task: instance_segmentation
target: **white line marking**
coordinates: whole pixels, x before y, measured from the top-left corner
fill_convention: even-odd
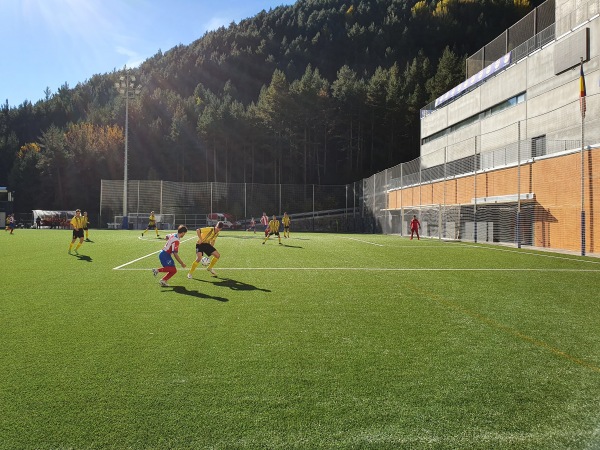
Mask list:
[[[161,247],[161,250],[156,251],[136,259],[130,261],[126,263],[119,266],[113,268],[113,270],[119,270],[124,267],[151,256],[159,253],[162,249]],[[181,243],[184,243],[190,240],[194,240],[198,238],[195,237],[191,237],[189,238],[181,241]],[[149,270],[147,269],[126,269],[129,270]]]
[[[158,254],[162,249],[157,251],[141,257],[128,262],[120,266],[113,268],[113,270],[118,270],[126,266],[141,260],[153,255]],[[144,269],[147,270],[149,269]]]
[[[343,239],[353,240],[359,242],[368,244],[372,245],[381,246],[383,247],[385,245],[362,240],[354,238],[346,237],[339,237]]]
[[[600,264],[600,261],[578,259],[541,253],[533,253],[529,251],[522,251],[510,249],[489,247],[481,245],[462,243],[456,244],[465,247],[497,251],[515,253],[526,255],[537,256],[541,257],[557,259],[595,264]],[[540,252],[544,252],[541,249]]]
[[[558,269],[536,268],[360,268],[338,267],[324,267],[320,268],[310,267],[257,267],[253,268],[249,267],[218,267],[219,271],[225,270],[254,271],[265,271],[283,270],[287,271],[294,270],[327,271],[344,271],[393,271],[422,272],[465,272],[469,271],[478,272],[492,272],[496,271],[503,272],[581,272],[600,273],[600,269]],[[138,269],[121,269],[124,270],[141,270],[146,271],[151,269]],[[116,270],[130,263],[128,263],[113,269]],[[137,261],[145,257],[134,260]]]
[[[406,249],[413,249],[421,251],[422,250],[445,248],[447,249],[452,247],[447,244],[438,244],[440,245],[435,244],[413,245],[409,244],[405,245],[403,244],[399,244],[401,245],[394,245],[393,248],[395,249],[399,248]]]

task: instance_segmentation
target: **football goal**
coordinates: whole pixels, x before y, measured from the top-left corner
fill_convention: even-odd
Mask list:
[[[129,229],[139,230],[143,230],[147,228],[149,215],[148,213],[140,214],[142,213],[130,213],[128,216]],[[175,214],[155,214],[155,217],[157,229],[166,230],[171,230],[175,229]],[[116,215],[114,218],[114,223],[119,225],[118,229],[122,223],[123,215]]]

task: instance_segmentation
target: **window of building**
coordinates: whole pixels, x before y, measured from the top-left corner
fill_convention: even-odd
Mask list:
[[[420,144],[423,145],[474,123],[487,117],[523,102],[526,100],[526,93],[521,93],[516,96],[502,102],[463,120],[459,122],[422,139]]]
[[[543,156],[547,154],[546,149],[546,136],[544,135],[532,138],[532,155],[535,159],[535,157]]]

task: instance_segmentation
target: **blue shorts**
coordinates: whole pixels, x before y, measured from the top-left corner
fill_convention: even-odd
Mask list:
[[[173,259],[171,254],[163,250],[159,253],[159,259],[163,267],[175,266],[175,263]]]

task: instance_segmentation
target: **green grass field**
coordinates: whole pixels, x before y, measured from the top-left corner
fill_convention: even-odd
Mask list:
[[[151,272],[164,241],[133,231],[92,230],[78,257],[67,253],[72,232],[55,230],[16,230],[14,235],[0,234],[2,294],[0,302],[0,449],[17,449],[578,449],[600,448],[600,263],[598,259],[471,244],[409,239],[396,236],[293,233],[280,247],[274,239],[261,246],[261,233],[223,232],[216,245],[222,256],[213,278],[200,266],[191,281],[179,266],[170,288],[161,288]],[[192,232],[184,238],[179,253],[189,267],[195,256]]]

